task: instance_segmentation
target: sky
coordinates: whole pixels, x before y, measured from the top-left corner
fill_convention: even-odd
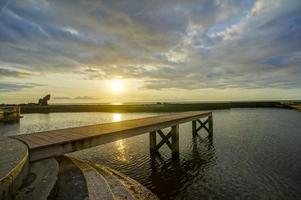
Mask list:
[[[232,101],[301,99],[301,0],[295,0],[127,0],[121,1],[105,0],[0,0],[0,103],[22,103],[35,102],[41,97],[51,93],[51,103],[128,102],[171,101]]]

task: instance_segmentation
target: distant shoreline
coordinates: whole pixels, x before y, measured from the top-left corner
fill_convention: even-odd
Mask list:
[[[146,104],[136,104],[129,105],[125,104],[117,105],[109,105],[111,104],[103,105],[104,104],[96,105],[52,105],[45,106],[33,105],[21,105],[21,113],[41,113],[64,112],[119,112],[123,113],[130,112],[176,112],[185,111],[208,110],[226,109],[235,108],[260,108],[258,107],[267,108],[288,108],[295,109],[294,107],[281,101],[260,101],[256,102],[239,102],[207,103],[168,103]]]

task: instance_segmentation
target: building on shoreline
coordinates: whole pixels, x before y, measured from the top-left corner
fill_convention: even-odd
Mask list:
[[[20,106],[1,106],[0,109],[0,122],[8,123],[11,122],[19,122],[20,118],[22,118],[21,114],[20,114],[21,109]]]

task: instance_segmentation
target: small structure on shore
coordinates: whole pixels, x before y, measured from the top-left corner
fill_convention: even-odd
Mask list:
[[[44,97],[39,99],[38,104],[38,105],[47,106],[48,105],[48,101],[50,100],[51,95],[49,94]]]
[[[20,106],[1,106],[0,109],[0,122],[8,123],[11,122],[19,122],[20,118],[22,118],[21,114],[20,113]]]

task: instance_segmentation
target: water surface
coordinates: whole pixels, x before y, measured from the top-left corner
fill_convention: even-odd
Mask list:
[[[172,161],[170,151],[165,145],[160,150],[161,156],[151,160],[149,155],[148,142],[148,133],[138,136],[74,153],[73,155],[83,159],[107,165],[135,179],[153,191],[162,199],[297,199],[301,199],[301,111],[277,109],[255,109],[236,109],[213,111],[214,129],[214,135],[212,139],[207,138],[206,132],[201,132],[198,137],[193,137],[191,133],[191,123],[187,123],[180,126],[180,161]],[[0,135],[12,135],[61,128],[138,118],[161,114],[159,113],[129,113],[125,114],[113,113],[53,113],[49,114],[25,114],[20,124],[0,126]]]

